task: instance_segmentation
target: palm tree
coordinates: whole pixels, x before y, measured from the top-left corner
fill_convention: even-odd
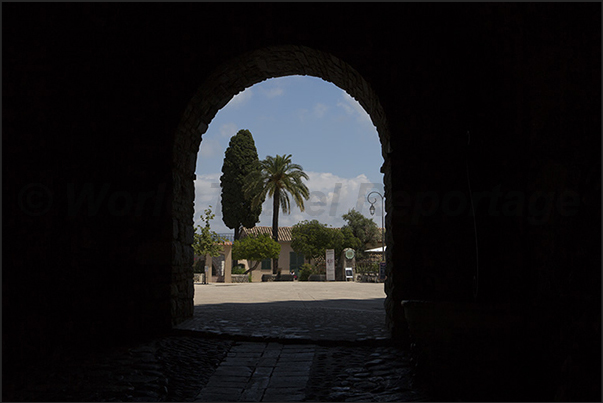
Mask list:
[[[260,161],[260,169],[249,174],[246,179],[247,184],[244,187],[244,192],[251,200],[254,208],[261,204],[265,199],[268,196],[273,198],[273,214],[272,229],[273,239],[278,242],[278,223],[279,209],[282,209],[283,213],[287,214],[291,211],[290,196],[292,196],[295,203],[303,213],[304,209],[304,200],[309,199],[309,190],[302,180],[309,178],[300,165],[291,162],[291,154],[281,156],[277,155],[276,157],[268,156],[262,161]],[[278,266],[278,258],[273,260],[273,274],[277,274]]]

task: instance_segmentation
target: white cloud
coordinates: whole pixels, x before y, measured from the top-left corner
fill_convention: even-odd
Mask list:
[[[354,114],[354,108],[348,103],[350,102],[346,102],[346,98],[341,98],[343,99],[337,102],[337,106],[341,107],[348,116],[350,116]]]
[[[347,116],[354,117],[356,118],[357,122],[364,123],[370,123],[372,126],[372,122],[368,113],[364,109],[357,101],[344,91],[342,89],[342,95],[341,99],[337,102],[337,106],[341,107],[344,111]]]
[[[326,104],[318,103],[313,106],[311,111],[307,109],[301,108],[296,110],[296,115],[298,119],[302,122],[306,122],[310,118],[322,118],[325,114],[329,108]]]
[[[285,88],[290,80],[286,79],[290,77],[282,77],[268,80],[258,85],[257,87],[260,91],[260,92],[264,97],[269,99],[282,96],[286,93]]]
[[[207,139],[202,139],[200,148],[199,155],[204,158],[209,158],[213,157],[217,155],[222,151],[222,147],[218,139],[212,138],[205,138]]]
[[[232,123],[227,123],[220,126],[219,131],[221,136],[224,137],[229,138],[233,136],[237,133],[239,129],[237,125],[236,124],[231,122]]]
[[[308,114],[308,110],[306,109],[297,109],[296,112],[296,114],[298,118],[301,122],[305,122],[307,118]]]
[[[371,183],[365,175],[359,175],[353,178],[345,178],[329,173],[307,172],[309,177],[307,184],[310,191],[310,199],[305,202],[305,210],[302,214],[297,206],[293,207],[290,215],[280,215],[279,224],[285,226],[291,226],[303,220],[317,220],[322,223],[335,227],[341,227],[346,222],[340,217],[350,210],[355,209],[371,219],[368,209],[370,205],[366,199],[367,194],[374,190],[378,191],[383,195],[383,185],[378,183]],[[271,225],[271,205],[267,201],[264,208],[270,208],[269,214],[262,218],[262,225]],[[378,203],[375,216],[380,218],[380,203]]]
[[[372,190],[382,190],[382,184],[375,183],[371,183],[364,174],[359,175],[353,178],[346,178],[340,177],[331,173],[322,173],[308,172],[309,178],[308,185],[309,189],[316,199],[323,203],[316,204],[308,213],[315,216],[320,222],[342,222],[341,216],[350,210],[355,209],[364,214],[368,214],[368,203],[365,196]]]
[[[273,98],[284,95],[284,90],[282,87],[276,86],[275,87],[269,88],[261,88],[261,91],[264,96],[268,98]]]
[[[253,94],[253,91],[250,86],[249,88],[247,88],[243,91],[235,95],[226,106],[226,107],[230,107],[237,108],[244,105],[245,104],[252,98]]]
[[[333,227],[342,227],[346,222],[340,217],[351,209],[355,209],[367,217],[372,218],[380,227],[381,201],[377,195],[375,216],[371,216],[368,209],[370,205],[366,198],[371,191],[375,190],[383,194],[383,185],[379,183],[371,183],[364,174],[351,178],[345,178],[329,173],[307,172],[309,179],[306,183],[310,191],[310,199],[305,202],[305,211],[301,212],[297,206],[292,204],[290,214],[279,213],[279,226],[291,226],[303,220],[315,220]],[[221,191],[219,182],[220,172],[215,174],[199,175],[195,181],[195,211],[194,215],[195,225],[201,224],[200,217],[210,204],[216,217],[211,223],[212,229],[219,233],[233,232],[222,223],[220,195]],[[258,225],[263,226],[272,226],[272,200],[267,200],[264,204]]]
[[[313,109],[313,113],[315,117],[320,118],[322,118],[328,109],[328,108],[325,104],[319,103],[317,103],[314,107]]]
[[[379,183],[371,183],[365,175],[359,175],[354,178],[343,178],[328,172],[308,172],[309,179],[307,185],[310,192],[310,199],[305,202],[305,210],[303,214],[296,205],[292,205],[290,214],[279,213],[279,226],[291,226],[303,220],[315,220],[333,227],[340,227],[345,224],[341,216],[350,210],[355,209],[371,219],[368,209],[369,205],[366,195],[375,189],[383,194],[383,185]],[[200,222],[199,217],[210,204],[216,216],[215,220],[211,223],[213,229],[217,232],[231,232],[222,221],[220,198],[220,173],[206,175],[199,175],[195,183],[195,226]],[[265,200],[258,225],[267,226],[272,226],[272,200]],[[381,202],[379,199],[375,206],[377,210],[373,218],[377,224],[381,225],[378,218],[381,214]]]
[[[209,174],[197,175],[196,179],[194,182],[195,191],[194,212],[193,220],[195,226],[203,224],[201,217],[205,209],[211,207],[211,211],[215,214],[215,218],[210,223],[211,229],[219,233],[227,233],[232,231],[225,226],[222,220],[221,205],[221,196],[220,179],[221,173],[213,173]]]

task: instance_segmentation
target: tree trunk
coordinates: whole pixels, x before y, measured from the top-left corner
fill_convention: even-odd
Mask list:
[[[243,273],[246,274],[248,274],[253,271],[258,267],[261,262],[262,261],[255,261],[255,262],[252,267],[251,267]]]
[[[272,231],[273,239],[278,242],[278,221],[280,202],[280,189],[277,187],[273,196],[273,210]],[[278,257],[273,260],[273,274],[278,274]]]
[[[234,237],[233,242],[237,240],[239,240],[241,233],[241,226],[236,225],[234,229]],[[238,265],[238,260],[234,260],[234,258],[232,262],[232,267],[234,267]]]

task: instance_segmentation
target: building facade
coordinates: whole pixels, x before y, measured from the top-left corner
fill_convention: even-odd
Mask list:
[[[281,247],[280,254],[278,260],[278,267],[282,274],[293,273],[299,276],[299,269],[306,261],[303,254],[296,253],[291,247],[292,239],[291,227],[279,227],[278,232],[278,241]],[[262,261],[259,267],[252,272],[252,282],[262,281],[262,276],[272,274],[272,261],[269,259]],[[253,228],[244,228],[241,232],[241,237],[254,236],[265,234],[272,236],[272,227],[264,226],[257,226]],[[247,271],[250,263],[245,260],[239,260],[238,262],[244,265]]]

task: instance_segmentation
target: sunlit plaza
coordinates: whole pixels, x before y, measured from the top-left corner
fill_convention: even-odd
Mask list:
[[[267,337],[277,340],[285,339],[340,340],[352,340],[382,338],[387,337],[384,302],[386,296],[383,283],[329,282],[294,282],[231,283],[195,284],[195,307],[194,318],[183,323],[179,328],[217,334],[225,334],[249,337]]]

